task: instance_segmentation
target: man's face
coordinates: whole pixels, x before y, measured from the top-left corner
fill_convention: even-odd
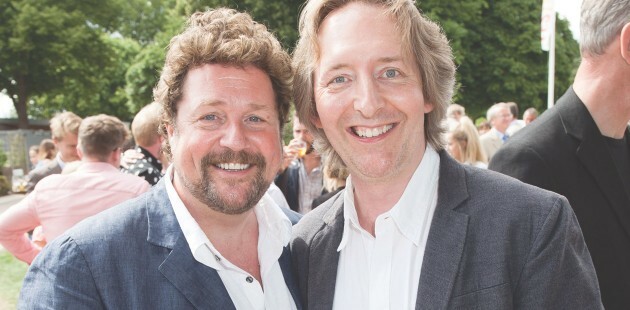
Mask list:
[[[426,144],[424,136],[424,116],[434,108],[424,101],[419,71],[415,61],[402,51],[401,36],[396,29],[394,21],[384,14],[384,10],[380,7],[354,2],[334,11],[324,20],[319,31],[320,60],[314,74],[314,87],[316,106],[319,117],[314,123],[323,129],[332,146],[348,166],[354,180],[359,179],[377,181],[385,181],[393,178],[410,176],[420,163]]]
[[[530,113],[526,112],[523,117],[523,119],[526,125],[530,124],[532,121],[536,119],[536,116],[532,113]]]
[[[282,155],[278,115],[273,89],[268,75],[259,69],[251,66],[241,68],[216,64],[206,64],[188,71],[183,84],[183,95],[177,106],[177,115],[173,126],[166,126],[173,156],[172,161],[177,176],[174,180],[174,186],[187,206],[203,204],[216,211],[227,214],[240,214],[252,208],[258,202],[269,186],[280,166]]]
[[[77,150],[78,138],[77,134],[69,133],[68,131],[62,139],[53,139],[56,146],[63,162],[70,162],[80,160]]]
[[[310,132],[306,127],[305,125],[301,123],[297,117],[293,117],[293,138],[298,139],[304,141],[308,144],[309,148],[312,146],[314,139]]]
[[[506,130],[509,126],[512,120],[512,115],[510,111],[507,107],[501,107],[503,108],[499,108],[493,117],[491,121],[491,125],[497,130],[502,133],[505,133]]]

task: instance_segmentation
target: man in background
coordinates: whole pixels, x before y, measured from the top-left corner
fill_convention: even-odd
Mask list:
[[[305,125],[294,114],[293,121],[293,138],[285,148],[284,161],[283,165],[284,169],[275,179],[275,183],[280,189],[284,195],[290,208],[298,213],[305,214],[311,211],[313,200],[321,195],[323,190],[323,175],[321,157],[317,151],[313,148],[313,137]]]
[[[17,204],[11,207],[0,216],[0,244],[19,259],[29,264],[42,249],[29,240],[25,233],[41,225],[46,242],[49,242],[85,218],[94,215],[119,203],[142,194],[150,188],[149,184],[141,178],[121,173],[117,168],[120,158],[120,148],[128,136],[128,131],[123,123],[114,117],[103,114],[86,118],[79,128],[77,150],[82,164],[71,174],[55,174],[42,179],[31,193]]]
[[[61,173],[66,163],[79,160],[77,152],[77,137],[82,118],[71,112],[63,112],[54,116],[50,121],[50,128],[53,140],[57,149],[57,154],[54,160],[47,165],[33,170],[26,176],[27,182],[26,189],[27,193],[32,192],[39,181],[48,175]]]
[[[489,161],[500,147],[508,140],[509,136],[506,130],[509,126],[513,118],[507,103],[500,102],[495,104],[488,109],[487,114],[487,118],[492,128],[487,132],[481,135],[480,136],[480,142]]]
[[[561,194],[568,199],[578,219],[597,272],[603,303],[606,309],[627,309],[630,305],[630,246],[630,133],[628,129],[630,118],[630,0],[584,0],[581,9],[581,36],[580,43],[581,61],[573,84],[557,102],[555,106],[544,113],[533,123],[526,127],[498,152],[490,163],[489,168],[517,178],[527,183]]]
[[[163,166],[161,159],[161,151],[163,138],[159,133],[159,127],[161,120],[161,107],[158,103],[154,102],[145,106],[137,113],[132,122],[131,127],[132,134],[136,144],[135,152],[143,156],[131,158],[132,162],[128,163],[126,167],[121,168],[121,171],[144,178],[149,184],[154,185],[161,179]]]
[[[534,107],[529,107],[523,114],[523,122],[526,124],[524,125],[528,125],[538,117],[539,113]]]

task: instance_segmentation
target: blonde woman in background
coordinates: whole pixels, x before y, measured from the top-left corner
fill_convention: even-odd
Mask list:
[[[487,156],[486,156],[480,143],[478,131],[472,121],[467,117],[463,117],[459,120],[459,124],[448,134],[447,140],[448,144],[447,150],[451,156],[459,162],[477,167],[486,169],[488,164]]]

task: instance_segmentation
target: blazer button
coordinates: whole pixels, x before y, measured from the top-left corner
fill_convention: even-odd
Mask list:
[[[252,283],[253,282],[253,278],[251,276],[247,276],[249,277],[246,277],[246,281],[249,283]]]

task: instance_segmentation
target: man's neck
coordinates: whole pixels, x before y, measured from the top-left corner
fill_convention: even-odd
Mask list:
[[[630,88],[624,84],[628,82],[627,73],[623,73],[629,69],[623,68],[618,68],[617,62],[611,59],[607,59],[608,55],[604,54],[596,57],[583,57],[574,81],[573,88],[576,94],[585,105],[600,131],[605,136],[618,139],[622,138],[630,120]]]
[[[310,153],[305,155],[302,159],[304,166],[305,169],[308,175],[311,171],[317,167],[319,167],[321,163],[321,157],[316,152],[312,152]]]

